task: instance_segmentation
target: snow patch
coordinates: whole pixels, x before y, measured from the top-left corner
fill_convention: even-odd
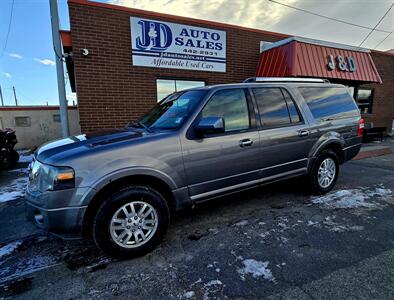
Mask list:
[[[12,254],[22,243],[21,241],[14,241],[0,248],[0,258],[2,258],[4,256]]]
[[[39,256],[39,255],[30,259],[22,260],[15,264],[11,266],[0,269],[0,283],[8,281],[13,279],[22,277],[32,273],[52,267],[61,263],[57,263],[55,258],[51,256]]]
[[[243,262],[244,267],[240,269],[238,269],[238,273],[240,274],[242,279],[245,280],[245,275],[249,274],[256,278],[262,277],[263,278],[270,281],[275,281],[275,279],[270,269],[268,269],[269,262],[267,261],[264,262],[255,260],[256,259],[245,259]]]
[[[16,169],[8,170],[8,172],[14,172],[28,174],[27,168],[18,168],[20,169]]]
[[[0,187],[0,203],[3,202],[11,201],[24,196],[26,187],[28,182],[28,178],[26,177],[22,177],[14,180],[9,184],[6,186]]]
[[[193,291],[187,291],[189,292],[185,292],[184,295],[183,295],[185,299],[190,299],[194,297],[195,296],[195,292]]]
[[[336,191],[320,197],[313,198],[312,203],[326,206],[328,208],[333,208],[331,209],[340,208],[344,209],[347,208],[376,208],[380,207],[380,204],[373,202],[367,202],[370,198],[377,197],[385,198],[392,195],[392,191],[381,186],[374,189],[352,189],[344,190],[346,189]]]
[[[336,216],[334,215],[332,216],[327,216],[324,220],[320,222],[316,221],[308,221],[306,225],[311,226],[317,228],[323,228],[329,230],[327,231],[336,232],[357,231],[361,231],[364,230],[364,226],[354,225],[342,224],[337,222],[336,220]]]
[[[19,161],[21,163],[30,163],[32,160],[34,156],[31,152],[31,150],[19,150],[18,152],[20,156]]]
[[[242,221],[235,223],[234,226],[239,226],[237,227],[241,226],[244,226],[248,224],[249,223],[248,220],[242,220]]]
[[[222,285],[222,282],[219,280],[212,280],[207,283],[203,285],[206,287],[208,287],[216,285]]]

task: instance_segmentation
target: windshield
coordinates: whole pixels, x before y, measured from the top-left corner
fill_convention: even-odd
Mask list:
[[[175,129],[179,128],[190,115],[195,107],[203,98],[208,91],[202,90],[192,90],[181,93],[176,93],[172,94],[164,99],[159,103],[150,111],[144,116],[140,119],[138,123],[142,123],[142,125],[147,127],[151,129]]]

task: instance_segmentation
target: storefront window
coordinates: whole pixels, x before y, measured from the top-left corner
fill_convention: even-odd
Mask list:
[[[355,93],[354,95],[355,87],[353,86],[344,85],[348,88],[350,94],[354,99],[355,97]]]
[[[179,91],[195,87],[204,86],[206,82],[202,81],[197,81],[177,80],[161,79],[157,79],[157,101],[161,100],[168,95],[176,91]]]
[[[369,88],[359,88],[357,91],[357,98],[356,96],[357,103],[361,113],[363,114],[372,113],[373,93],[373,89]]]

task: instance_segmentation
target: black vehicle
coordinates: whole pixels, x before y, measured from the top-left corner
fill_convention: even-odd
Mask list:
[[[3,130],[0,130],[0,169],[7,169],[11,167],[16,164],[19,160],[19,156],[18,152],[14,150],[14,147],[17,142],[17,140],[16,135],[14,130],[7,128]]]

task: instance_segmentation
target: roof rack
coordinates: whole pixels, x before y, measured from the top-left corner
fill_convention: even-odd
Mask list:
[[[329,80],[325,79],[315,78],[307,78],[287,77],[251,77],[244,80],[243,83],[264,82],[289,82],[310,83],[330,83]]]

